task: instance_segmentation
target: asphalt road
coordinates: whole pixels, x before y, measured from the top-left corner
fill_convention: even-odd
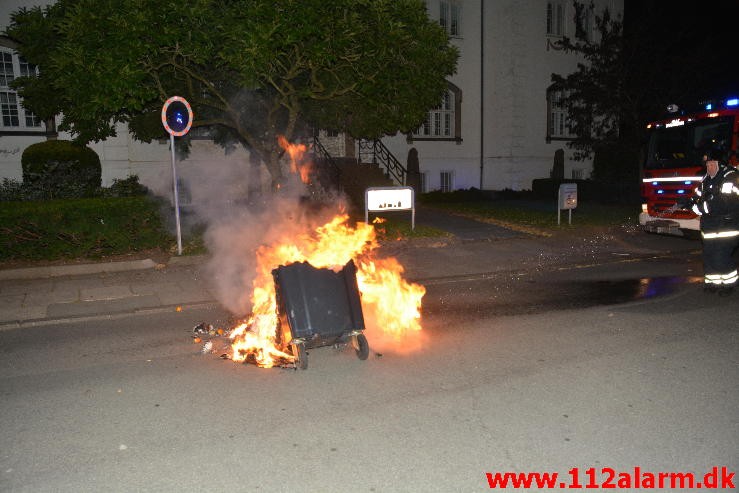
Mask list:
[[[598,485],[607,481],[610,472],[661,471],[693,472],[699,482],[714,466],[739,471],[739,302],[703,294],[695,280],[695,260],[657,258],[575,267],[553,272],[441,278],[428,282],[422,335],[404,353],[384,344],[368,329],[367,335],[373,350],[368,361],[359,361],[349,349],[322,348],[311,350],[309,370],[261,369],[202,354],[190,338],[193,326],[201,321],[225,323],[227,315],[219,310],[189,311],[2,331],[0,337],[0,413],[4,421],[0,441],[0,491],[25,492],[235,491],[304,492],[472,492],[490,489],[486,472],[558,472],[557,486],[570,484],[576,467],[583,486],[590,466]]]

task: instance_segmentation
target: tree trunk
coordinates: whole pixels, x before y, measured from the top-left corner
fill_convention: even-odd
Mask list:
[[[271,177],[271,185],[273,191],[277,190],[284,185],[284,178],[282,171],[279,152],[273,148],[270,152],[268,158],[265,162],[265,164]]]

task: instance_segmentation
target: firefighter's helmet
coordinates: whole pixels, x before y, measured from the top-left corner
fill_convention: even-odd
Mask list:
[[[721,147],[714,147],[709,149],[705,152],[706,160],[709,161],[714,160],[720,163],[726,164],[727,160],[727,154],[725,150]]]

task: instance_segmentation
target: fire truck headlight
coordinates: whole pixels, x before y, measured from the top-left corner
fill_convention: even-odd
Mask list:
[[[641,207],[643,213],[647,213],[647,204],[642,202]]]

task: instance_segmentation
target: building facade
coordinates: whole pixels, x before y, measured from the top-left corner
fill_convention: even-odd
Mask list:
[[[580,58],[557,49],[556,41],[563,36],[575,37],[574,6],[571,0],[426,0],[428,15],[447,30],[453,43],[460,51],[457,73],[448,80],[448,90],[440,105],[431,111],[425,123],[410,135],[397,135],[384,138],[383,142],[403,164],[412,148],[418,152],[423,191],[477,188],[492,190],[529,190],[534,179],[550,177],[556,153],[564,155],[564,177],[569,178],[589,178],[592,163],[574,161],[568,147],[567,109],[558,104],[558,95],[549,91],[552,73],[567,75],[575,70]],[[23,109],[22,102],[8,84],[14,78],[36,70],[18,56],[11,41],[0,37],[0,178],[21,179],[21,154],[28,145],[50,138],[71,138],[57,133],[54,122],[43,122]],[[103,185],[110,185],[114,179],[136,174],[145,185],[163,193],[171,187],[171,161],[168,141],[145,143],[135,141],[124,126],[119,126],[117,137],[89,145],[100,155],[103,168]],[[243,150],[226,155],[220,147],[205,139],[195,142],[190,156],[179,164],[183,180],[198,184],[205,175],[211,180],[215,169],[221,170],[226,183],[234,183],[233,173],[242,173],[247,180],[266,179],[266,171],[250,169],[248,152]],[[0,31],[8,25],[11,13],[19,8],[52,3],[42,0],[5,0],[0,5]],[[332,153],[356,156],[358,150],[348,148],[344,136],[326,136]],[[594,14],[600,14],[606,7],[615,16],[623,15],[623,0],[594,0]],[[585,21],[586,31],[595,36],[592,14]]]

